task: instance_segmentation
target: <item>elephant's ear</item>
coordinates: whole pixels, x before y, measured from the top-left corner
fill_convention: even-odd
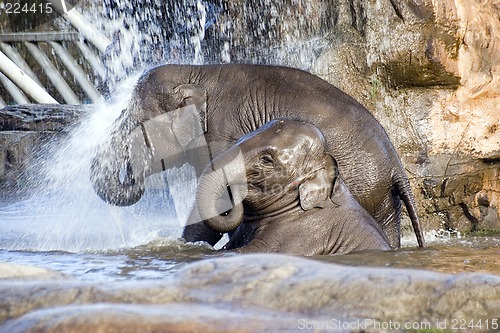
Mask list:
[[[201,125],[202,132],[207,132],[207,117],[206,113],[207,105],[207,95],[206,91],[202,86],[194,84],[183,84],[175,87],[175,92],[178,96],[180,102],[177,108],[182,108],[193,105],[196,109],[196,115],[199,121],[199,128]],[[174,121],[172,129],[178,140],[184,145],[193,140],[197,131],[189,130],[186,131],[186,125],[181,121]],[[181,117],[188,115],[181,115]]]
[[[332,204],[330,198],[334,184],[338,176],[338,170],[336,160],[329,154],[325,154],[326,159],[326,163],[325,167],[317,171],[309,178],[299,185],[299,197],[301,208],[304,210],[308,210],[316,207],[323,208],[327,205]]]

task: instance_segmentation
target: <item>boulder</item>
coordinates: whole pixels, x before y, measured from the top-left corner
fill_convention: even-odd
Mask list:
[[[418,209],[425,230],[436,230],[441,228],[453,232],[477,232],[483,230],[500,230],[500,222],[498,208],[500,204],[500,196],[498,190],[500,186],[499,179],[499,163],[464,157],[461,158],[450,154],[443,154],[430,157],[427,157],[425,161],[408,165],[409,173],[420,175],[411,179]]]
[[[41,267],[21,264],[5,262],[0,262],[0,281],[7,280],[30,280],[35,279],[39,280],[44,279],[63,279],[67,276],[59,272]]]
[[[186,332],[190,331],[219,332],[252,332],[273,331],[277,332],[320,331],[353,332],[410,331],[414,329],[451,329],[457,319],[476,323],[480,320],[492,324],[500,313],[500,277],[480,274],[463,274],[453,275],[417,270],[343,266],[290,256],[272,254],[251,254],[203,260],[186,266],[171,276],[159,281],[97,282],[82,282],[77,280],[0,282],[0,332],[57,332],[61,331],[82,332],[116,332],[140,330],[144,332]]]

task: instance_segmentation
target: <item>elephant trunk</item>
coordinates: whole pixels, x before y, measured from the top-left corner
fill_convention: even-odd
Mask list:
[[[98,196],[107,203],[117,206],[127,206],[132,205],[140,200],[145,190],[144,181],[144,177],[139,174],[134,174],[130,161],[129,150],[125,139],[113,139],[110,144],[96,154],[91,163],[91,170],[90,179],[93,187]]]
[[[229,150],[215,159],[210,165],[206,167],[201,176],[198,185],[196,196],[196,202],[199,215],[206,225],[218,232],[228,232],[237,228],[242,221],[244,211],[242,202],[247,192],[245,165],[242,157],[237,147]]]

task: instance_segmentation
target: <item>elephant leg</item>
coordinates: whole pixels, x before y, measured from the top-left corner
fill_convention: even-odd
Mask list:
[[[224,236],[220,233],[215,231],[208,227],[202,222],[191,223],[194,221],[199,221],[198,215],[195,208],[191,213],[188,220],[188,224],[183,228],[182,238],[188,242],[193,242],[202,241],[207,243],[213,246]]]
[[[386,194],[375,213],[373,215],[375,219],[379,224],[387,236],[391,247],[395,249],[399,248],[401,244],[400,235],[400,222],[402,210],[402,203],[400,198],[391,191]]]
[[[253,240],[258,224],[259,223],[251,223],[247,222],[245,223],[241,223],[237,229],[235,230],[233,234],[230,234],[230,239],[228,243],[223,248],[227,250],[231,250],[245,246]]]
[[[206,226],[203,222],[191,224],[186,226],[183,231],[182,236],[187,242],[192,242],[203,241],[213,246],[222,238],[222,234],[218,233]]]

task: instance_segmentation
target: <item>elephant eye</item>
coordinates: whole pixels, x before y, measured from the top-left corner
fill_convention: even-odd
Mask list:
[[[265,165],[274,165],[275,162],[274,159],[271,154],[267,153],[264,153],[260,158],[260,162]]]

